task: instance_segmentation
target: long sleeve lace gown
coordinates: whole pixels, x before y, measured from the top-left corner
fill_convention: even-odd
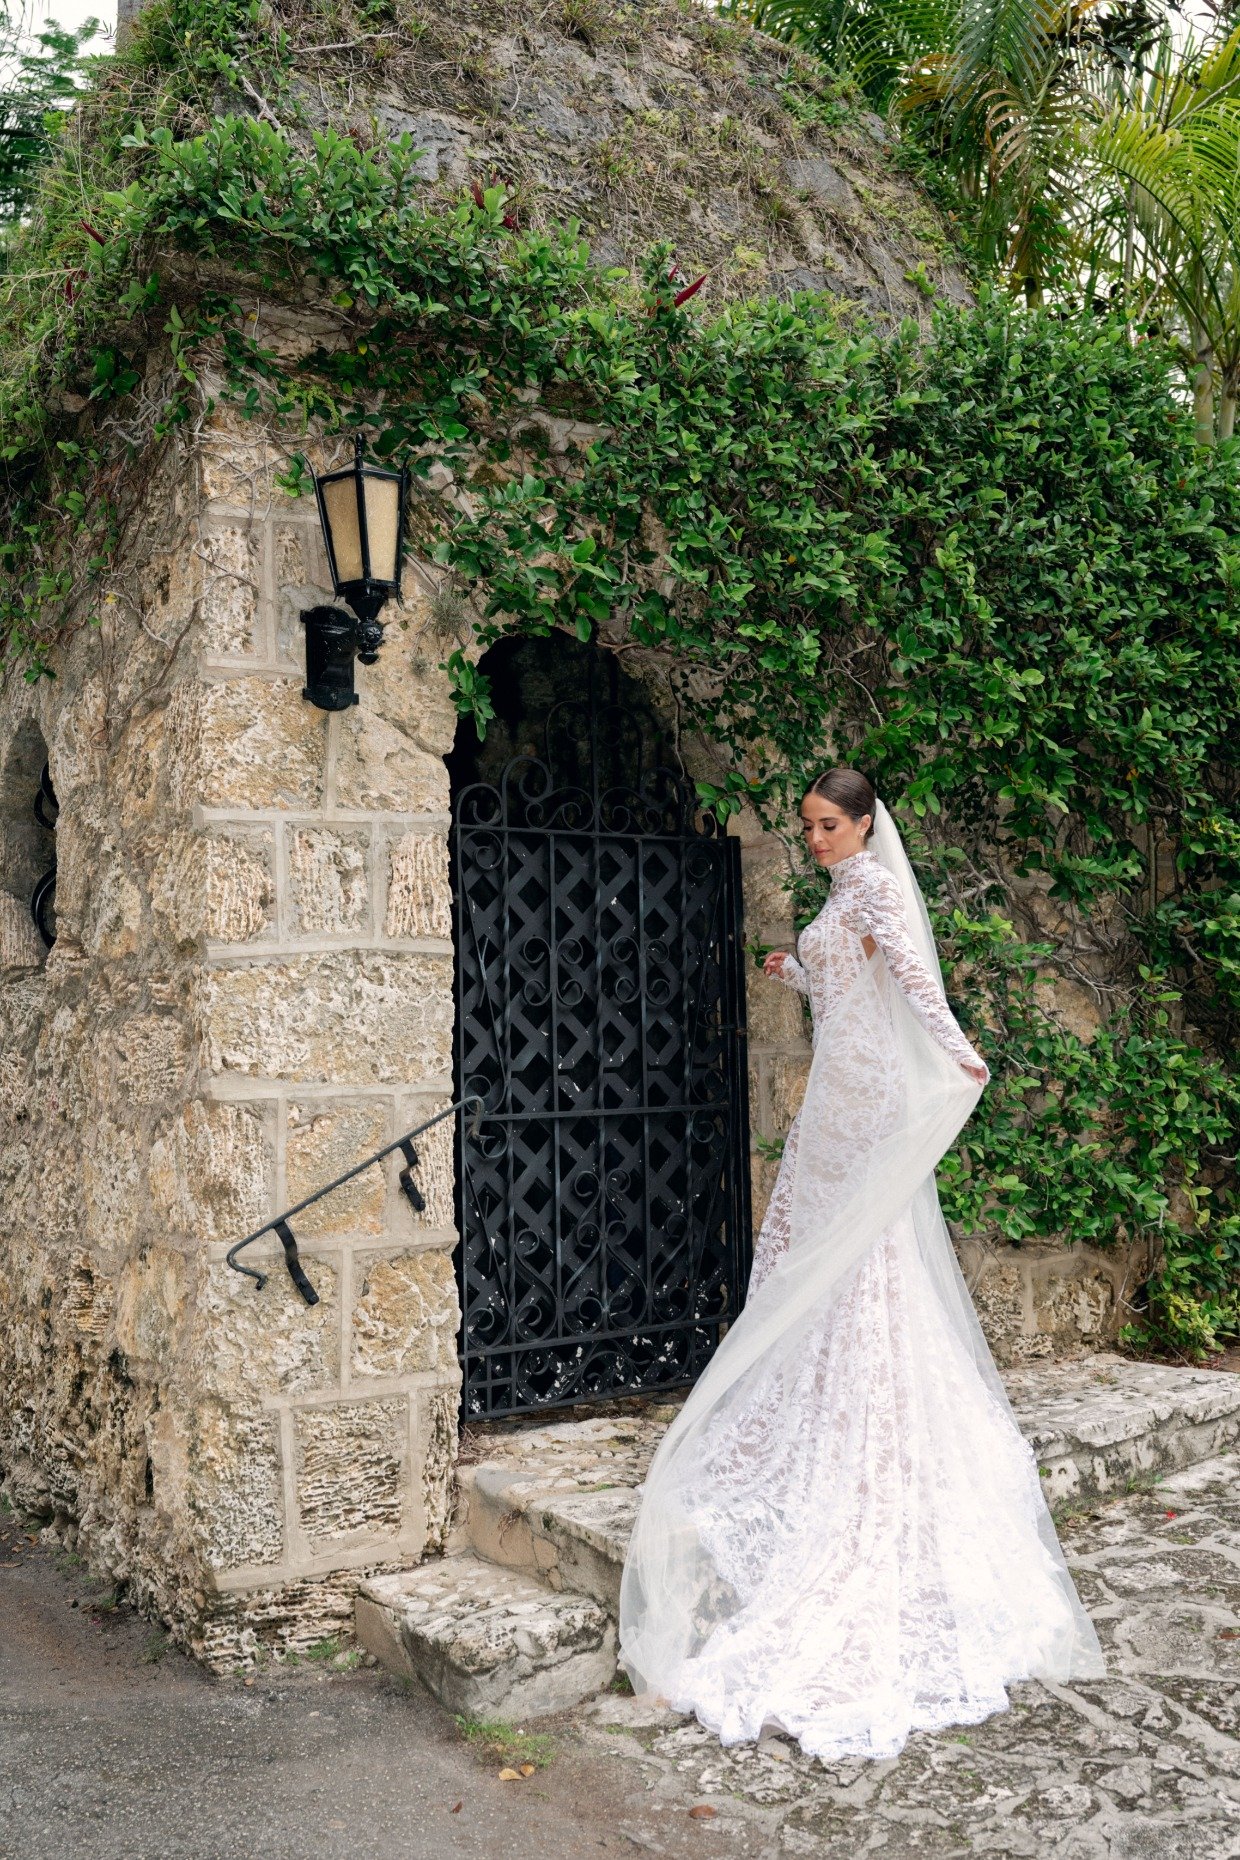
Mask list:
[[[972,1088],[959,1062],[983,1066],[915,947],[896,877],[866,848],[833,865],[829,899],[785,964],[782,979],[810,997],[816,1042],[831,1040],[792,1126],[755,1252],[747,1303],[650,1468],[621,1590],[621,1658],[637,1688],[697,1716],[729,1745],[780,1727],[821,1759],[895,1756],[911,1731],[976,1722],[1008,1706],[1006,1684],[1032,1676],[1071,1679],[1105,1672],[1096,1636],[1066,1571],[1031,1450],[1017,1427],[944,1231],[932,1174],[949,1122],[925,1143],[908,1103],[934,1097],[909,1079],[919,1062],[945,1080],[942,1093]],[[919,1024],[902,1041],[893,988]]]

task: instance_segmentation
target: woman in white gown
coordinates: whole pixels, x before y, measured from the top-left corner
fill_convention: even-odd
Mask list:
[[[765,969],[810,997],[815,1047],[802,1109],[793,1124],[755,1254],[746,1304],[659,1446],[645,1483],[622,1578],[620,1659],[636,1690],[696,1716],[730,1745],[778,1727],[819,1758],[895,1756],[911,1731],[976,1722],[1008,1706],[1006,1684],[1033,1676],[1059,1681],[1105,1674],[1102,1651],[1065,1566],[1031,1450],[1020,1433],[961,1276],[938,1203],[933,1169],[965,1122],[990,1074],[949,1011],[924,903],[893,822],[864,775],[842,768],[819,778],[801,804],[809,851],[832,874],[830,897],[791,955],[771,956]]]

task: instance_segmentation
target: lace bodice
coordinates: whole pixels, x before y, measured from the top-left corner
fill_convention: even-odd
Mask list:
[[[958,1063],[976,1065],[986,1064],[959,1027],[936,978],[927,971],[911,940],[897,879],[872,851],[864,848],[831,867],[831,888],[827,903],[798,939],[797,956],[786,959],[779,979],[809,996],[816,1030],[823,1025],[832,1007],[856,978],[867,959],[861,938],[868,934],[881,951],[890,973],[916,1015],[933,1037]]]

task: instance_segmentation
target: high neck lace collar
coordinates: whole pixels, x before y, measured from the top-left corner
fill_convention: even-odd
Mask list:
[[[830,872],[832,887],[853,881],[860,877],[864,862],[872,859],[876,856],[869,848],[863,847],[856,852],[836,862],[829,868]]]

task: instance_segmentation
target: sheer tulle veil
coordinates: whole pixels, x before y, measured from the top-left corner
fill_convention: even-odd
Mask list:
[[[940,1209],[934,1170],[977,1104],[982,1088],[940,1047],[910,1008],[876,950],[815,1034],[793,1181],[789,1246],[750,1296],[660,1443],[643,1488],[622,1579],[620,1603],[620,1660],[638,1693],[659,1693],[674,1704],[693,1693],[688,1675],[712,1635],[745,1619],[756,1599],[734,1576],[718,1526],[746,1475],[737,1455],[718,1452],[722,1440],[744,1441],[750,1405],[792,1381],[810,1343],[878,1237],[898,1221],[914,1240],[940,1310],[925,1314],[927,1348],[952,1350],[975,1369],[1000,1412],[1015,1426],[1007,1394],[981,1330]],[[1098,1676],[1106,1671],[1095,1631],[1076,1594],[1035,1476],[1031,1494],[1018,1496],[1026,1532],[1035,1525],[1044,1553],[1040,1562],[1041,1595],[1029,1599],[1029,1640],[1013,1678]],[[899,883],[911,934],[929,974],[942,981],[929,915],[894,820],[880,799],[868,846]],[[795,1505],[798,1494],[768,1494],[770,1505]],[[965,1583],[959,1606],[970,1606]]]

